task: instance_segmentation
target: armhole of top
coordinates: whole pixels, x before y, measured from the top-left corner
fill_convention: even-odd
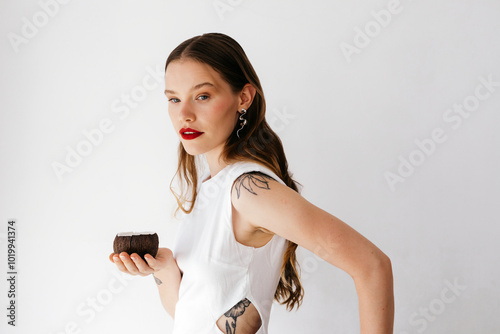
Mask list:
[[[230,193],[231,202],[232,204],[232,193],[235,186],[235,184],[244,174],[260,173],[283,185],[286,185],[276,174],[267,168],[259,165],[251,168],[253,168],[254,169],[245,171],[239,172],[232,182]],[[273,236],[266,245],[270,243],[276,234],[266,229],[261,229],[262,232],[267,233],[273,235]],[[233,231],[232,227],[231,228]]]

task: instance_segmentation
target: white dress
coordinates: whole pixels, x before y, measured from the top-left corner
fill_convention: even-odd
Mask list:
[[[226,167],[213,177],[204,182],[210,175],[208,168],[199,179],[198,194],[193,211],[181,221],[172,250],[178,265],[183,274],[179,291],[179,299],[175,307],[174,334],[219,334],[223,332],[215,325],[218,319],[245,297],[255,306],[261,317],[262,325],[256,333],[266,334],[275,291],[279,282],[284,253],[288,244],[287,240],[275,234],[264,247],[256,248],[242,245],[235,239],[232,223],[231,189],[234,181],[243,173],[257,171],[264,173],[280,183],[285,184],[270,170],[254,162],[237,162]]]

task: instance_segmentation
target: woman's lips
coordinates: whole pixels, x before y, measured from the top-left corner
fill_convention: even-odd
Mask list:
[[[183,139],[188,140],[194,139],[203,134],[204,133],[190,128],[182,128],[179,132]]]

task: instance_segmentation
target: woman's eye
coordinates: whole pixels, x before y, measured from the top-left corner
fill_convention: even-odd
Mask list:
[[[175,98],[171,98],[168,100],[169,102],[178,103],[180,100],[176,98]]]
[[[210,97],[207,95],[201,95],[197,97],[199,98],[197,99],[202,100],[206,100]]]

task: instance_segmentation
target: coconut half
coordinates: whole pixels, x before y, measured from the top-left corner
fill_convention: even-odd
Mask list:
[[[144,255],[149,254],[154,257],[157,255],[159,243],[159,239],[157,233],[151,232],[123,232],[117,234],[114,240],[113,247],[115,254],[119,254],[124,251],[130,255],[136,253],[144,259]]]

